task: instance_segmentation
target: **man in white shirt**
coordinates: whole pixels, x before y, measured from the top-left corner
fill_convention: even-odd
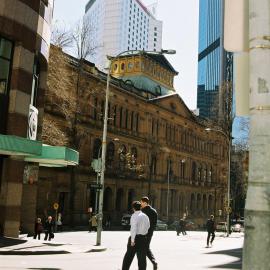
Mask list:
[[[148,216],[141,212],[141,203],[138,201],[134,201],[132,205],[134,212],[132,216],[130,221],[131,227],[130,232],[131,236],[129,238],[127,246],[127,250],[123,260],[122,270],[129,270],[131,264],[135,255],[137,255],[138,263],[139,270],[146,270],[146,256],[148,244],[147,243],[147,234],[150,227],[150,222]]]

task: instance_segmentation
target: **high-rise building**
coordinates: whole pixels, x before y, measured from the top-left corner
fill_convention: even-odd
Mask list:
[[[121,52],[129,50],[161,51],[162,44],[162,22],[156,19],[152,13],[147,9],[141,1],[137,0],[89,0],[85,8],[85,16],[92,27],[92,35],[95,41],[93,45],[95,48],[95,52],[90,60],[95,63],[98,68],[103,69],[106,65],[106,56],[109,55],[114,56]]]
[[[224,99],[228,98],[224,93],[229,82],[232,82],[232,54],[225,51],[223,47],[223,31],[224,9],[224,0],[200,0],[199,11],[199,43],[198,66],[198,77],[197,100],[197,106],[200,111],[200,116],[216,120],[224,115],[228,110],[227,106],[228,102]]]

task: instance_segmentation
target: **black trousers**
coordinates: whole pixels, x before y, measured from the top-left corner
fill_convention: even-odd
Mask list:
[[[45,231],[45,235],[44,240],[47,240],[48,238],[48,241],[51,241],[51,233],[53,232]]]
[[[212,243],[214,240],[215,236],[215,232],[213,231],[208,231],[207,242],[207,247],[209,244],[210,236],[212,236],[211,239],[210,243]]]
[[[181,232],[184,236],[185,235],[187,234],[184,228],[182,227],[180,227],[177,231],[177,235],[179,235]]]
[[[40,240],[40,238],[41,232],[35,232],[34,237],[32,238],[36,239],[38,236],[38,240]]]
[[[129,270],[129,269],[136,253],[137,256],[138,262],[138,269],[141,270],[146,270],[146,264],[147,266],[146,260],[146,256],[147,248],[148,244],[146,236],[141,235],[137,235],[135,239],[135,246],[131,246],[131,238],[129,237],[127,246],[127,250],[124,257],[122,266],[122,270]]]
[[[146,255],[152,263],[152,264],[156,265],[154,264],[157,264],[156,260],[150,248],[150,244],[152,239],[153,233],[151,233],[147,235],[147,251]]]

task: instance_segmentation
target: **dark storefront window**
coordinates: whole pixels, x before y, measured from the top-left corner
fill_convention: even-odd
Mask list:
[[[9,94],[9,89],[10,75],[12,58],[13,50],[13,43],[10,41],[5,39],[0,36],[0,134],[5,134],[6,130],[6,122],[8,106]],[[3,160],[3,156],[0,155],[0,191],[1,189],[2,176]]]
[[[9,88],[10,74],[12,58],[12,54],[13,46],[12,42],[1,37],[0,38],[0,133],[5,133],[5,129],[7,112],[8,106]]]
[[[12,42],[0,37],[0,94],[7,94],[8,92],[10,68],[11,61],[12,55]]]

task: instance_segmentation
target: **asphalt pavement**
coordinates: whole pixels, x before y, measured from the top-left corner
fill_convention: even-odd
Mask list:
[[[25,238],[18,242],[8,245],[3,243],[3,239],[0,239],[0,254],[5,254],[0,256],[0,269],[9,270],[35,269],[46,270],[82,270],[86,269],[105,270],[117,270],[121,269],[122,260],[125,252],[129,232],[125,231],[106,231],[102,233],[102,247],[95,247],[96,235],[95,231],[91,233],[85,232],[70,232],[56,233],[55,238],[50,242]],[[216,270],[241,269],[241,260],[243,241],[243,233],[234,233],[228,238],[222,233],[218,232],[212,248],[206,248],[206,232],[190,232],[185,236],[181,235],[177,237],[175,232],[171,231],[159,231],[154,234],[151,246],[153,252],[157,259],[159,266],[158,270],[194,270],[211,269]],[[137,270],[137,259],[135,258],[130,270]],[[148,260],[147,270],[154,269]],[[99,252],[93,252],[95,248],[100,248]]]

